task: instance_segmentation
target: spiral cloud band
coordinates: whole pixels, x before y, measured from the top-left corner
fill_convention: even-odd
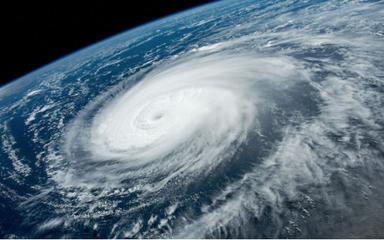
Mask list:
[[[112,162],[127,170],[116,175],[115,167],[112,175],[114,179],[121,181],[132,176],[129,169],[134,169],[135,178],[144,177],[164,176],[157,185],[162,186],[172,179],[207,174],[222,162],[229,159],[233,154],[246,140],[248,135],[257,132],[258,96],[258,87],[261,83],[280,84],[289,79],[300,78],[292,59],[286,58],[223,54],[214,53],[210,55],[196,54],[158,67],[146,75],[139,83],[116,96],[102,106],[92,118],[91,123],[78,128],[81,133],[76,135],[82,138],[82,146],[75,145],[91,156],[91,162]],[[106,168],[101,168],[104,174]]]

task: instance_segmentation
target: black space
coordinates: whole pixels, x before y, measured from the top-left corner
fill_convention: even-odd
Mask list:
[[[0,80],[1,85],[24,75],[54,60],[106,38],[134,27],[161,17],[209,2],[209,0],[171,0],[113,1],[89,1],[87,6],[82,0],[77,2],[59,1],[16,1],[0,3],[1,33],[2,42],[1,47],[2,68]]]

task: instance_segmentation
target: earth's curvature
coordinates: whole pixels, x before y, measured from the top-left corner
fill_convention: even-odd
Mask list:
[[[66,57],[0,88],[0,237],[81,238],[99,237],[104,238],[258,238],[283,237],[293,238],[384,237],[384,1],[276,1],[227,1],[206,5],[141,26]]]

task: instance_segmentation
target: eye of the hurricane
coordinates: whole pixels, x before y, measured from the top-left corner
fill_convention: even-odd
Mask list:
[[[157,120],[161,119],[163,116],[163,114],[161,113],[155,113],[157,114],[153,115],[152,120],[156,121]]]

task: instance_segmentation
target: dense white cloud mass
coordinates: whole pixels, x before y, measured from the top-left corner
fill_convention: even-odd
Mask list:
[[[207,174],[222,162],[230,160],[240,145],[245,143],[249,134],[258,134],[258,104],[262,103],[259,87],[266,83],[282,86],[306,79],[306,75],[299,71],[299,66],[295,66],[294,60],[287,57],[269,57],[253,55],[236,55],[221,53],[206,55],[195,53],[177,61],[159,66],[144,77],[142,81],[125,92],[119,94],[100,108],[90,121],[86,118],[79,118],[67,140],[69,146],[69,155],[74,149],[90,155],[87,161],[94,162],[113,161],[115,166],[111,169],[109,163],[105,167],[112,171],[111,178],[122,181],[131,175],[156,179],[152,184],[161,187],[174,178],[183,178],[183,181],[192,181],[201,174]],[[104,174],[105,179],[110,177],[102,167],[98,174]],[[93,177],[91,173],[82,176],[83,181]],[[121,167],[127,170],[121,172]],[[159,180],[158,176],[165,176]]]

